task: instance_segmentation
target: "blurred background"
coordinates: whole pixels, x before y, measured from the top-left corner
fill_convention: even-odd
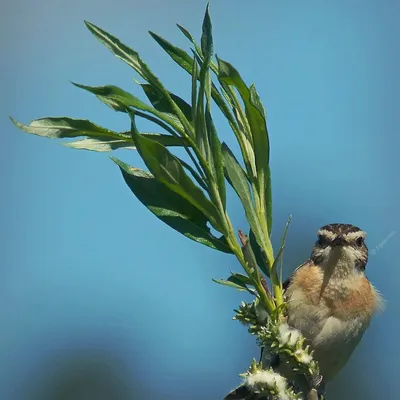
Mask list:
[[[147,34],[148,29],[189,50],[189,44],[174,24],[180,23],[200,38],[205,0],[136,1],[5,0],[0,16],[1,73],[0,122],[2,141],[0,162],[2,189],[0,200],[1,235],[0,304],[0,400],[180,400],[218,400],[239,383],[238,373],[245,371],[253,357],[258,357],[258,348],[243,326],[232,320],[233,310],[246,295],[212,283],[211,278],[226,278],[230,270],[241,271],[234,257],[216,252],[187,239],[161,223],[133,197],[116,167],[105,154],[71,150],[54,141],[21,133],[8,121],[8,114],[25,123],[43,116],[68,116],[88,119],[117,131],[129,128],[128,118],[109,109],[92,96],[70,85],[69,80],[91,85],[115,84],[138,95],[140,91],[133,81],[137,76],[90,35],[83,23],[84,18],[119,37],[122,41],[136,49],[171,90],[188,99],[191,80]],[[274,207],[273,239],[276,246],[289,214],[293,214],[285,258],[286,276],[309,256],[319,226],[333,222],[354,223],[367,231],[371,253],[367,273],[387,300],[386,311],[376,317],[350,362],[330,387],[329,400],[394,398],[400,375],[398,371],[399,277],[397,256],[400,215],[398,110],[400,97],[398,42],[400,1],[248,1],[213,0],[211,7],[216,53],[237,67],[248,83],[255,82],[266,107],[270,133]],[[229,211],[236,227],[248,229],[239,203],[230,191]],[[219,114],[215,114],[221,138],[236,149],[233,135]],[[135,152],[122,151],[114,154],[132,165],[143,166]]]

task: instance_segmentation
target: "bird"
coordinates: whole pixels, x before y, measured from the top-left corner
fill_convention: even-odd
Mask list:
[[[374,314],[383,308],[383,298],[366,277],[365,271],[368,260],[368,249],[365,241],[367,233],[354,225],[341,223],[333,223],[321,227],[317,232],[317,240],[313,247],[310,258],[294,270],[292,274],[283,284],[284,296],[287,306],[287,322],[289,326],[300,331],[313,351],[313,357],[318,362],[324,386],[344,367],[369,325]],[[248,400],[256,398],[251,389],[241,385],[226,396],[223,400]],[[261,361],[269,360],[269,367],[279,372],[279,356],[271,356],[269,349],[262,349]]]

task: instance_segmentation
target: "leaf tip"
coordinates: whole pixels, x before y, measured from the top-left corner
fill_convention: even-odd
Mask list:
[[[160,41],[161,37],[154,32],[152,31],[148,31],[148,32],[152,38],[158,42]]]
[[[84,20],[84,23],[88,29],[92,32],[95,27],[96,26],[87,20]]]
[[[109,156],[109,157],[120,169],[124,169],[124,164],[126,163],[124,163],[120,160],[117,158],[113,156]]]
[[[10,121],[18,128],[22,130],[24,130],[24,125],[20,123],[11,116],[9,116]]]

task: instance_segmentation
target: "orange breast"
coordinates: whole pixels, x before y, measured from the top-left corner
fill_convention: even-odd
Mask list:
[[[363,315],[370,317],[379,306],[379,299],[375,290],[366,277],[363,275],[352,277],[345,281],[336,279],[332,279],[324,281],[324,275],[322,269],[312,264],[304,266],[295,272],[290,285],[292,290],[297,288],[302,291],[309,302],[315,306],[321,307],[325,310],[329,310],[330,315],[334,316],[341,319],[348,319]]]

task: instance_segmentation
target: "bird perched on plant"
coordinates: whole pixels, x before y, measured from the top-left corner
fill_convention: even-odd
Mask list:
[[[382,305],[382,299],[365,275],[365,270],[368,259],[368,251],[365,241],[366,233],[356,226],[340,223],[325,225],[317,231],[318,239],[313,248],[310,259],[298,267],[284,285],[288,322],[289,326],[298,329],[306,339],[306,343],[314,350],[313,357],[318,361],[321,373],[325,382],[331,380],[344,366],[360,341],[374,314]],[[254,398],[250,387],[241,386],[225,397],[225,400],[242,399],[250,400]],[[271,366],[279,372],[279,359],[273,357]],[[269,348],[262,352],[262,359],[268,359],[267,355]]]

